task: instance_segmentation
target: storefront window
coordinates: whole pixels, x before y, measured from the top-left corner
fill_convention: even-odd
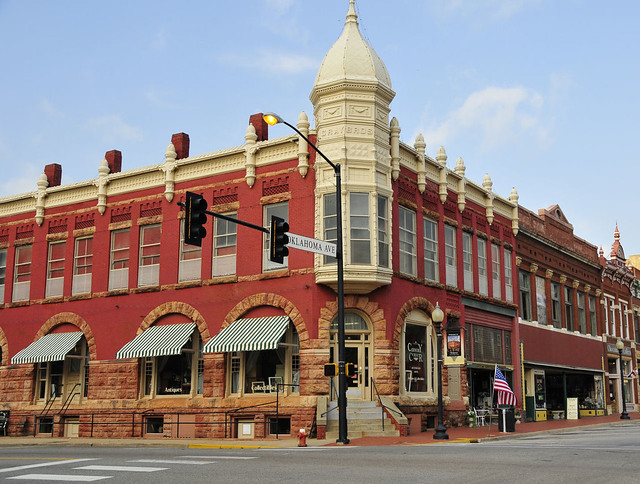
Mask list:
[[[406,323],[404,335],[404,388],[406,392],[411,392],[434,393],[434,372],[435,366],[434,361],[436,350],[436,339],[431,325],[421,325]]]

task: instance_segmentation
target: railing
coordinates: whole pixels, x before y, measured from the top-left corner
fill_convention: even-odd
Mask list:
[[[373,402],[373,393],[375,389],[375,391],[378,401],[381,407],[382,429],[384,431],[385,412],[384,414],[385,409],[398,415],[402,417],[403,415],[402,413],[392,408],[387,406],[383,403],[379,393],[373,377],[369,380],[371,381],[371,399]]]
[[[67,397],[64,402],[61,409],[58,413],[58,415],[63,414],[64,414],[69,407],[75,396],[80,394],[79,392],[75,392],[76,388],[80,387],[80,383],[76,383]]]
[[[330,377],[330,392],[329,401],[337,401],[338,398],[336,386],[334,383],[334,377]],[[333,408],[329,408],[319,416],[324,417],[327,415],[331,412],[338,409],[338,405],[336,404]],[[335,396],[335,400],[333,399]]]

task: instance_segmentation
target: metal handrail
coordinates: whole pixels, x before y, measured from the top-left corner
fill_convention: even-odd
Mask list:
[[[61,410],[57,413],[59,414],[57,415],[64,414],[70,405],[73,399],[76,395],[80,395],[79,391],[75,393],[74,392],[78,386],[79,388],[80,384],[76,383],[67,397],[65,401],[62,406]]]
[[[376,395],[379,403],[381,407],[381,411],[382,429],[384,432],[384,422],[385,418],[384,411],[386,409],[398,415],[403,416],[402,412],[400,412],[392,408],[385,405],[382,401],[373,377],[369,380],[371,381],[371,398],[373,401],[373,391],[375,390]]]

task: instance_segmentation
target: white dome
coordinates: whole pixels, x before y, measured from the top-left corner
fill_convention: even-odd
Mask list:
[[[391,80],[386,67],[381,59],[372,47],[363,38],[358,27],[357,14],[355,13],[354,0],[351,0],[343,33],[327,53],[319,69],[314,86],[314,90],[319,87],[339,81],[376,82],[383,85],[391,90]]]

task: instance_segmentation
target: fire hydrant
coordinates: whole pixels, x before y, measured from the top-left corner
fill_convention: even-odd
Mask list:
[[[303,428],[298,431],[297,436],[299,440],[298,445],[298,447],[307,447],[306,438],[307,440],[307,435],[306,430]]]

